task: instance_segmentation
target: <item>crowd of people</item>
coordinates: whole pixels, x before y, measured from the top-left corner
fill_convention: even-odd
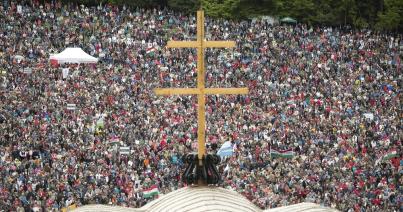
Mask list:
[[[196,118],[197,98],[190,96],[158,97],[152,91],[158,87],[196,87],[196,63],[197,59],[195,49],[165,49],[168,40],[195,40],[196,20],[194,15],[185,15],[165,9],[142,9],[102,5],[91,7],[80,5],[64,5],[56,1],[44,4],[34,0],[17,3],[5,0],[0,5],[0,211],[57,211],[70,205],[105,204],[133,207],[141,207],[154,198],[145,198],[143,190],[156,184],[161,195],[185,186],[180,179],[185,166],[181,159],[183,155],[196,151],[197,125]],[[356,30],[322,27],[309,27],[302,24],[273,26],[263,20],[237,21],[206,19],[206,31],[207,40],[234,40],[238,45],[233,49],[206,49],[206,87],[249,87],[249,95],[214,95],[207,97],[207,128],[206,132],[207,152],[214,153],[226,140],[234,144],[234,154],[221,162],[219,168],[222,178],[220,186],[237,191],[262,208],[271,208],[302,202],[312,202],[346,211],[402,211],[402,116],[400,95],[402,79],[401,74],[402,35],[381,34],[368,30]],[[76,46],[100,60],[97,64],[69,64],[57,65],[49,63],[49,55]],[[271,148],[295,150],[294,158],[270,158]],[[379,162],[379,158],[390,151],[397,151],[397,157]],[[117,144],[131,148],[129,153],[122,153]]]

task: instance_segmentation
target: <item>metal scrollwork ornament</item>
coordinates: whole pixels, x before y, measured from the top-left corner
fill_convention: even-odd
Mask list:
[[[189,185],[197,184],[200,179],[206,184],[218,184],[220,180],[220,176],[216,167],[220,161],[219,156],[215,155],[208,154],[203,156],[200,163],[199,159],[197,154],[190,154],[183,156],[183,161],[188,165],[182,177],[183,181]]]

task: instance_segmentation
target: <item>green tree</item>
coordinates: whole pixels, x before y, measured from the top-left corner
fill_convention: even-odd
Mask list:
[[[201,0],[203,9],[204,9],[207,15],[211,17],[222,18],[230,19],[234,18],[234,14],[236,13],[236,9],[239,8],[240,0]]]
[[[238,18],[250,18],[258,16],[271,15],[276,15],[276,1],[278,0],[241,0],[236,11],[234,15]]]
[[[276,4],[277,14],[278,16],[283,17],[288,16],[297,19],[298,22],[302,22],[306,23],[311,24],[314,22],[314,18],[316,9],[313,0],[277,0]]]
[[[348,11],[351,6],[352,5],[347,5],[348,1],[351,1],[349,0],[322,0],[313,2],[314,4],[315,12],[310,15],[314,16],[311,19],[314,24],[335,26],[344,25],[347,21],[347,17]]]
[[[343,25],[351,24],[353,19],[355,19],[356,13],[355,0],[342,0],[339,9],[340,11],[342,16],[341,20],[343,21]]]
[[[395,31],[399,30],[401,31],[403,27],[403,1],[401,0],[385,0],[385,10],[381,12],[378,13],[378,17],[379,19],[376,26],[377,29],[382,30]]]
[[[208,16],[216,18],[237,19],[251,18],[264,15],[270,15],[280,17],[284,17],[288,16],[296,19],[298,22],[313,25],[337,26],[342,25],[350,25],[356,28],[376,27],[379,30],[395,31],[403,29],[403,0],[368,0],[364,1],[360,0],[60,0],[64,3],[77,3],[91,5],[95,5],[101,3],[111,3],[117,5],[121,5],[125,4],[132,7],[154,8],[158,7],[162,8],[167,6],[174,10],[186,13],[194,13],[201,5]]]
[[[174,10],[179,11],[185,13],[191,13],[197,11],[198,8],[199,10],[200,4],[200,0],[168,0],[168,6]]]
[[[98,2],[107,2],[116,5],[126,5],[134,7],[148,8],[157,7],[163,7],[167,6],[167,0],[101,0]],[[90,1],[92,0],[79,0],[82,1]],[[92,1],[97,1],[98,0],[94,0]]]
[[[298,21],[303,22],[310,24],[314,21],[314,16],[317,8],[315,8],[315,5],[312,0],[294,0],[293,4],[293,8],[292,11],[295,15],[294,16]]]
[[[293,7],[295,0],[277,0],[275,3],[276,15],[280,16],[281,17],[290,16],[295,18],[293,14],[294,12],[294,7]]]

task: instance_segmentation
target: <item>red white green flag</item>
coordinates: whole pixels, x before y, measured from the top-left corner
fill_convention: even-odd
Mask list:
[[[287,150],[282,150],[270,149],[270,156],[273,157],[289,158],[293,158],[295,154],[296,153],[292,150],[291,149]]]
[[[150,188],[146,189],[143,190],[143,197],[145,198],[149,198],[159,194],[159,191],[157,186],[155,185],[151,186]]]
[[[392,151],[387,152],[383,154],[377,159],[375,164],[377,164],[383,161],[390,160],[388,159],[394,158],[399,156],[396,150],[392,150]]]
[[[149,55],[154,54],[154,53],[157,49],[153,47],[149,47],[151,48],[147,48],[146,53],[147,54]]]

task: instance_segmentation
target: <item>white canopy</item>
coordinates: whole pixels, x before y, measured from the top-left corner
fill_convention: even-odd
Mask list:
[[[86,53],[80,48],[67,48],[59,54],[51,55],[49,59],[55,61],[56,61],[60,64],[69,63],[97,63],[98,61],[98,59],[89,55]]]

